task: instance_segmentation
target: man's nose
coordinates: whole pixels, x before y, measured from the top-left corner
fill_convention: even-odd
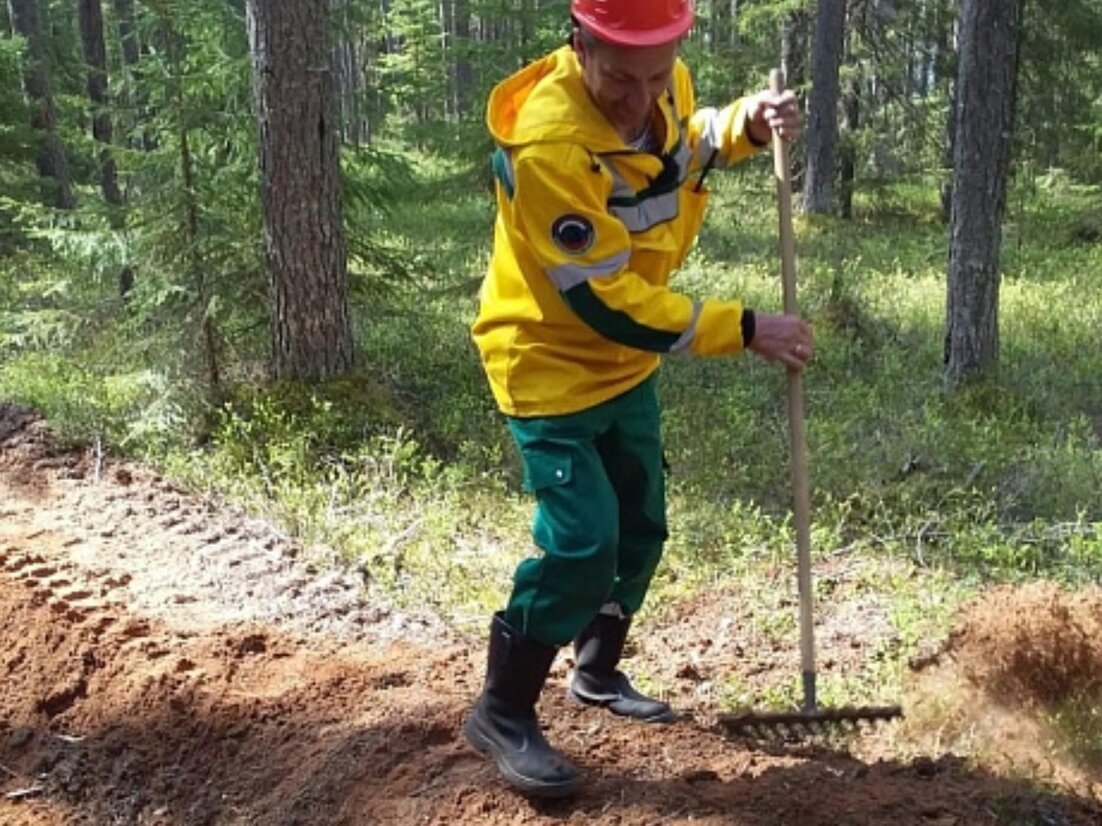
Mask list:
[[[642,109],[647,108],[651,102],[651,94],[648,85],[644,82],[640,82],[632,85],[630,89],[628,99],[633,108]]]

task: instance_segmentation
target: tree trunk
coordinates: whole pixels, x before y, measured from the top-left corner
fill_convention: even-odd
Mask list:
[[[186,41],[176,32],[173,16],[175,9],[169,5],[158,8],[158,26],[153,36],[165,55],[168,70],[165,76],[167,91],[172,103],[169,109],[177,118],[175,127],[178,131],[179,159],[182,187],[183,225],[185,229],[185,250],[188,275],[195,290],[199,332],[211,401],[216,401],[220,392],[221,379],[217,343],[218,338],[213,315],[213,291],[206,264],[204,260],[200,235],[200,208],[194,158],[191,148],[190,133],[186,114],[190,109],[183,80],[185,71]]]
[[[990,376],[998,365],[999,248],[1001,239],[1001,223],[1005,210],[1011,134],[1013,130],[1022,5],[1020,0],[962,0],[957,101],[957,127],[954,162],[946,339],[946,388],[951,392],[968,381]]]
[[[396,53],[396,46],[395,39],[390,24],[389,16],[390,10],[390,0],[380,0],[379,11],[380,9],[380,21],[384,31],[383,40],[383,55],[390,55]]]
[[[842,93],[842,104],[845,127],[845,135],[840,152],[840,213],[843,218],[851,219],[853,215],[853,201],[856,183],[858,131],[861,127],[863,120],[868,121],[868,113],[863,110],[863,97],[866,93],[866,79],[867,63],[859,58],[859,46],[863,38],[868,38],[869,16],[871,0],[851,0],[847,13],[848,32],[845,63],[849,68],[850,75]]]
[[[453,44],[454,57],[453,62],[455,101],[455,111],[460,120],[464,119],[470,112],[474,80],[474,76],[471,59],[471,13],[469,0],[455,0],[453,14],[454,39]]]
[[[739,17],[739,0],[729,0],[730,14],[729,47],[733,55],[739,47],[738,21]]]
[[[865,122],[871,127],[870,165],[876,177],[894,177],[900,172],[900,164],[896,154],[897,146],[891,135],[890,115],[885,116],[889,108],[891,81],[897,59],[892,43],[894,34],[901,26],[897,9],[897,0],[870,0],[870,7],[866,15],[871,17],[871,25],[880,44],[880,58],[871,62],[869,67]]]
[[[36,163],[40,176],[54,181],[50,200],[60,209],[71,209],[76,205],[63,146],[57,132],[57,115],[52,93],[49,62],[37,0],[9,0],[9,9],[13,30],[27,40],[26,64],[23,81],[24,90],[32,109],[31,125],[40,135],[40,143]]]
[[[937,59],[935,63],[935,70],[939,78],[943,78],[949,107],[943,151],[943,168],[947,174],[940,188],[941,217],[946,224],[950,220],[952,196],[952,171],[956,133],[957,96],[956,85],[956,17],[944,9],[939,9],[938,20]]]
[[[443,113],[445,122],[453,122],[458,120],[456,102],[455,77],[453,55],[455,47],[454,4],[449,0],[440,0],[438,7],[442,44],[441,52],[444,72],[443,85]]]
[[[109,148],[113,138],[111,117],[109,109],[108,86],[101,0],[78,0],[78,11],[83,53],[87,71],[87,92],[92,108],[92,131],[94,139],[102,145],[99,158],[101,187],[105,201],[112,207],[121,207],[122,195],[118,187],[116,166]]]
[[[531,46],[533,35],[532,8],[532,0],[520,0],[519,17],[519,24],[517,33],[519,37],[519,55],[522,66],[532,59]]]
[[[941,220],[947,223],[951,220],[954,183],[954,171],[958,121],[958,110],[957,101],[958,97],[957,84],[955,80],[950,80],[948,95],[949,108],[946,127],[945,141],[942,153],[944,168],[950,172],[949,177],[941,184],[940,193]]]
[[[860,126],[861,75],[859,67],[855,66],[852,69],[853,74],[847,83],[843,95],[843,107],[845,118],[845,135],[840,154],[840,213],[843,218],[850,219],[853,214],[853,198],[855,186],[857,132]]]
[[[125,65],[132,68],[138,64],[140,57],[140,45],[135,28],[133,0],[114,0],[114,5],[122,53]]]
[[[812,77],[813,83],[809,107],[807,139],[807,170],[802,209],[808,213],[827,214],[832,210],[834,181],[836,173],[836,152],[838,128],[839,71],[844,43],[845,0],[818,0],[814,40]]]
[[[806,86],[807,76],[807,60],[810,20],[810,16],[806,10],[798,9],[789,13],[781,28],[781,67],[786,86],[791,89],[798,89]],[[795,150],[790,153],[792,187],[794,192],[802,192],[805,181],[806,163],[804,152]],[[801,138],[797,148],[802,150],[803,139]]]
[[[218,339],[212,312],[212,286],[200,259],[199,248],[199,218],[193,156],[190,146],[189,131],[182,127],[180,134],[180,161],[186,196],[185,207],[187,219],[187,233],[191,268],[197,291],[197,300],[200,311],[200,330],[208,383],[213,395],[220,391],[221,381],[217,343]]]
[[[272,372],[275,378],[318,379],[346,372],[353,366],[354,349],[348,302],[348,285],[339,164],[339,135],[327,32],[327,0],[247,0],[247,17],[259,142],[264,239],[271,288]]]
[[[339,40],[334,44],[332,57],[335,75],[336,92],[340,112],[341,133],[345,142],[353,146],[360,146],[363,142],[367,131],[362,110],[363,73],[361,66],[359,43],[356,30],[349,18],[348,0],[332,0],[333,14],[340,17]]]
[[[156,140],[146,127],[148,120],[148,111],[140,73],[141,45],[137,31],[135,17],[134,0],[114,0],[115,15],[123,59],[124,71],[123,91],[119,95],[120,103],[127,113],[120,125],[125,135],[125,144],[132,148],[142,148],[148,151],[156,150]],[[141,127],[141,136],[137,134]]]
[[[713,64],[719,67],[731,67],[734,56],[734,50],[731,45],[731,34],[734,24],[734,8],[730,0],[714,0],[712,4],[710,23],[712,40],[711,47]]]
[[[806,81],[806,59],[809,23],[809,16],[806,10],[798,9],[790,13],[781,28],[781,68],[788,88],[795,88],[803,85]]]

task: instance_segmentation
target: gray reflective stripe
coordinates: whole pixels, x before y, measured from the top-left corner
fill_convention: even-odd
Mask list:
[[[585,265],[570,263],[558,265],[547,270],[547,274],[560,292],[565,292],[589,279],[611,275],[620,271],[627,263],[630,257],[630,251],[624,251],[597,263]]]
[[[636,233],[644,232],[659,224],[672,220],[679,214],[679,189],[688,177],[694,154],[683,137],[679,127],[679,138],[673,160],[677,168],[677,188],[640,199],[640,192],[629,187],[611,158],[605,157],[605,165],[613,180],[613,188],[609,196],[609,212],[621,221],[629,232]]]
[[[675,160],[678,166],[679,172],[679,180],[683,183],[688,176],[694,155],[686,141],[680,140],[678,146],[678,150],[675,156]]]
[[[688,350],[695,336],[702,307],[702,303],[698,301],[694,302],[692,319],[689,326],[673,345],[669,348],[671,353],[679,353]]]
[[[643,232],[659,224],[676,218],[678,214],[679,200],[679,188],[670,192],[647,199],[637,204],[629,206],[610,206],[609,211],[623,223],[629,232],[636,233]]]
[[[611,159],[606,159],[606,166],[613,180],[614,185],[609,197],[609,212],[624,224],[628,231],[634,233],[644,232],[658,224],[678,217],[679,194],[677,189],[630,204],[615,204],[616,201],[635,201],[639,193],[629,186],[620,174]],[[687,162],[692,157],[687,147],[682,146],[675,159],[679,167],[679,179],[683,182],[685,173],[682,166],[682,161]]]
[[[619,199],[629,199],[635,196],[635,190],[629,187],[624,179],[619,173],[615,164],[610,159],[605,158],[605,166],[613,180],[614,185],[609,197],[610,200]]]
[[[700,110],[696,115],[704,117],[704,125],[693,158],[696,167],[703,167],[715,151],[718,153],[713,163],[713,168],[722,168],[726,166],[726,160],[720,152],[723,142],[722,124],[723,120],[721,111],[713,107],[707,107]]]

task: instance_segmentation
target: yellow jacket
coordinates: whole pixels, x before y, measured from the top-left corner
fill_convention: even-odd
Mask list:
[[[694,300],[667,288],[670,273],[681,264],[701,226],[708,192],[694,190],[703,168],[737,162],[757,149],[745,135],[745,115],[738,101],[722,110],[696,109],[689,70],[678,60],[669,91],[659,102],[664,126],[663,156],[631,150],[588,96],[575,54],[565,46],[500,83],[490,95],[487,122],[497,146],[493,161],[498,199],[493,252],[472,331],[498,405],[505,414],[523,417],[565,414],[589,408],[631,389],[655,370],[664,351],[716,356],[742,349],[741,305],[738,301]]]

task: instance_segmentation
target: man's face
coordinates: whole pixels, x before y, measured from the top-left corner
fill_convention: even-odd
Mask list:
[[[657,100],[667,90],[677,55],[677,41],[652,47],[624,47],[602,42],[595,43],[589,38],[575,37],[575,51],[582,67],[585,84],[598,107],[625,140],[629,141],[639,136],[645,127]]]

